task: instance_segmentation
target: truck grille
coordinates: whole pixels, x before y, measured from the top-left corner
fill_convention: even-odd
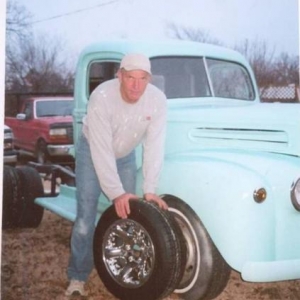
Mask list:
[[[288,134],[284,131],[280,130],[258,129],[229,128],[212,128],[199,127],[192,129],[189,133],[190,138],[195,142],[199,142],[206,146],[210,145],[213,146],[248,148],[246,147],[252,148],[263,149],[268,148],[276,148],[277,150],[288,147]]]

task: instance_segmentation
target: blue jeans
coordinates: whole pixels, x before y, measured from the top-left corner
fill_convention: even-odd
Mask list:
[[[71,254],[67,274],[69,279],[74,279],[82,281],[86,281],[94,266],[93,253],[93,239],[95,227],[98,199],[102,191],[92,161],[89,145],[85,137],[82,135],[77,143],[76,156],[76,186],[77,208],[77,216],[73,227],[71,239]],[[123,158],[117,159],[116,162],[118,171],[123,187],[126,192],[135,194],[136,182],[136,168],[135,151],[132,151],[130,154]]]

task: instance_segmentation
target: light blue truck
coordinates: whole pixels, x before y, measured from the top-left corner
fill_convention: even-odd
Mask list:
[[[179,294],[180,299],[192,300],[213,299],[221,293],[228,282],[231,268],[239,272],[243,280],[253,282],[267,282],[300,279],[300,104],[261,103],[253,72],[244,57],[235,51],[211,45],[184,41],[149,42],[122,40],[97,43],[86,48],[79,57],[75,79],[74,140],[78,138],[91,92],[99,83],[114,78],[122,57],[128,52],[145,53],[151,60],[153,77],[152,82],[166,93],[168,100],[168,120],[164,167],[162,171],[158,192],[168,203],[170,211],[162,211],[155,206],[144,201],[132,201],[131,206],[132,213],[127,220],[118,219],[111,204],[104,196],[99,199],[98,216],[94,240],[95,266],[101,279],[109,291],[118,298],[132,300],[161,299],[174,292]],[[41,220],[41,211],[36,206],[45,208],[73,222],[76,217],[75,179],[72,171],[59,166],[35,166],[38,172],[51,168],[53,182],[51,195],[25,193],[29,201],[36,201],[28,207],[36,214],[35,222],[27,220],[24,225],[37,226]],[[27,172],[39,184],[39,179],[29,167],[21,167],[18,171],[26,182]],[[55,192],[55,177],[62,177],[59,194]],[[141,195],[142,173],[139,169],[137,194]],[[139,148],[137,158],[140,167],[142,159],[142,148]]]

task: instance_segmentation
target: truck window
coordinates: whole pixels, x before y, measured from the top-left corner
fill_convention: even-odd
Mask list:
[[[32,113],[33,111],[32,106],[33,108],[33,103],[31,102],[26,102],[24,106],[24,114],[26,115],[26,119],[29,120],[33,118],[33,113]]]
[[[61,116],[65,116],[70,115],[71,117],[73,110],[74,106],[74,102],[70,100],[46,100],[48,101],[42,100],[44,101],[37,101],[36,104],[36,113],[37,117]]]
[[[201,57],[157,57],[151,59],[152,75],[152,83],[162,90],[166,94],[167,98],[180,98],[203,97],[211,96],[211,92],[209,86],[203,60]]]
[[[92,92],[97,86],[105,81],[112,79],[116,77],[116,74],[119,68],[120,63],[116,62],[101,62],[97,61],[99,62],[92,62],[89,67],[89,76],[88,81],[89,79],[88,86],[88,94],[89,96]]]
[[[218,97],[238,99],[247,100],[254,100],[254,92],[250,77],[248,73],[244,67],[236,63],[221,60],[207,59],[207,63],[209,75],[211,80],[213,91],[214,96]]]

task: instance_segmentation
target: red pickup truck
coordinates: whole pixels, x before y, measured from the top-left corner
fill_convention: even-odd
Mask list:
[[[14,144],[16,148],[20,150],[20,153],[28,154],[35,157],[38,163],[43,163],[57,161],[63,162],[73,160],[69,151],[73,146],[73,120],[72,115],[74,102],[72,97],[31,97],[22,101],[20,109],[16,117],[5,117],[5,123],[13,130],[14,138]]]

